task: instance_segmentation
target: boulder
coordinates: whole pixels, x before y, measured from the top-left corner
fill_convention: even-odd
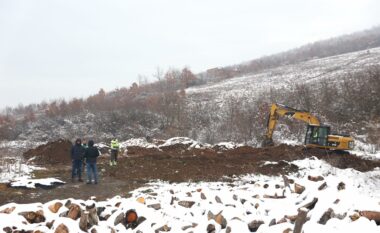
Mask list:
[[[79,205],[75,204],[71,204],[69,208],[69,210],[67,216],[69,218],[74,219],[72,220],[76,220],[80,217],[81,211],[81,209]]]
[[[196,203],[192,201],[180,201],[179,200],[178,205],[182,206],[186,208],[190,208]]]
[[[295,183],[294,184],[294,192],[298,194],[302,194],[304,192],[305,188],[305,187],[299,184]]]
[[[63,205],[61,202],[56,202],[56,203],[49,205],[48,208],[52,213],[57,213],[59,210]]]
[[[56,229],[54,232],[55,233],[69,233],[69,231],[66,225],[62,224],[60,224]]]

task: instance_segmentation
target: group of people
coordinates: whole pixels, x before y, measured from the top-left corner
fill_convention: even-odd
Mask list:
[[[72,173],[71,178],[73,183],[77,176],[79,182],[83,182],[82,177],[82,167],[84,170],[84,165],[86,166],[87,180],[86,184],[91,184],[93,180],[96,185],[98,182],[97,159],[100,155],[98,148],[94,146],[94,140],[89,140],[87,144],[78,137],[75,142],[71,149]],[[117,166],[117,159],[119,148],[119,144],[117,139],[113,139],[111,142],[111,153],[110,166]]]

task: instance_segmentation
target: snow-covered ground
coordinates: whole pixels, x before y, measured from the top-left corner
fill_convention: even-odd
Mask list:
[[[35,179],[31,179],[27,177],[24,176],[13,180],[10,184],[11,187],[16,188],[36,188],[36,186],[40,186],[47,187],[57,185],[65,184],[66,183],[58,179],[54,178]]]
[[[286,65],[271,69],[266,70],[260,73],[229,79],[213,84],[209,84],[188,88],[186,92],[189,98],[200,101],[211,101],[216,103],[222,105],[228,100],[230,96],[237,97],[245,97],[253,99],[257,99],[261,93],[280,88],[289,88],[297,84],[301,84],[314,83],[318,84],[323,80],[329,80],[329,83],[345,81],[338,77],[343,74],[352,73],[362,70],[366,68],[380,63],[380,48],[372,48],[368,54],[366,50],[329,57],[320,59],[316,59],[292,65]]]
[[[148,233],[160,228],[176,232],[207,232],[207,228],[215,228],[215,232],[250,232],[249,228],[258,227],[257,232],[275,233],[294,228],[294,219],[300,207],[306,207],[308,220],[303,227],[304,233],[325,232],[363,232],[370,233],[380,232],[380,227],[372,220],[365,218],[367,211],[380,211],[380,168],[364,173],[349,169],[337,169],[322,161],[315,158],[311,158],[292,162],[300,168],[299,172],[288,176],[289,184],[285,186],[284,177],[269,177],[255,174],[231,178],[231,182],[167,183],[161,180],[150,183],[145,187],[134,190],[130,198],[124,198],[117,196],[105,201],[94,202],[97,208],[102,210],[99,216],[101,220],[97,225],[91,226],[99,232],[112,232],[111,228],[119,232],[141,232]],[[54,232],[60,224],[64,224],[71,232],[82,232],[79,227],[80,218],[74,220],[67,217],[63,217],[70,206],[66,204],[68,200],[54,200],[47,203],[22,204],[10,203],[0,207],[0,211],[12,213],[0,213],[0,229],[10,226],[15,226],[19,230],[40,230],[44,232]],[[122,214],[133,208],[139,216],[146,219],[134,229],[126,229],[124,225],[118,223]],[[40,223],[24,224],[26,219],[18,214],[25,211],[31,211],[42,213],[46,219]],[[91,205],[92,201],[76,200],[70,199],[71,203],[76,203],[81,208]],[[52,213],[52,206],[57,203],[61,207],[56,213]],[[51,229],[47,228],[45,224],[54,220]],[[309,203],[313,201],[317,200],[314,206]]]

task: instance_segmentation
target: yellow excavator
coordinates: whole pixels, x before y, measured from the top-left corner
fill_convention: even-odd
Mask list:
[[[325,125],[321,125],[320,120],[307,111],[298,110],[284,105],[274,103],[271,107],[267,127],[267,132],[263,141],[262,146],[270,146],[274,145],[272,137],[279,117],[283,116],[303,121],[307,123],[307,129],[305,139],[305,144],[307,148],[319,148],[331,150],[336,150],[340,151],[345,150],[351,150],[354,146],[354,142],[353,138],[348,135],[330,135],[330,126]]]

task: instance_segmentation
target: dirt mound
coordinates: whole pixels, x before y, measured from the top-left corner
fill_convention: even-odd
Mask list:
[[[147,156],[160,155],[163,153],[157,148],[150,148],[134,146],[128,146],[127,149],[127,155],[132,157],[139,156]]]
[[[37,148],[31,149],[23,153],[24,158],[31,161],[32,163],[40,165],[55,164],[67,164],[71,163],[70,152],[72,144],[69,140],[60,139],[56,141],[50,142],[46,144],[38,146]]]

